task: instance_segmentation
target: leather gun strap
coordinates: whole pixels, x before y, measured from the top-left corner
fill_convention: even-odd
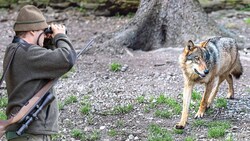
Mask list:
[[[7,72],[9,68],[11,63],[12,63],[14,56],[17,50],[21,45],[20,43],[14,50],[11,55],[11,57],[5,69],[5,71],[4,71],[2,76],[0,80],[0,86],[1,86],[5,77],[6,73]]]

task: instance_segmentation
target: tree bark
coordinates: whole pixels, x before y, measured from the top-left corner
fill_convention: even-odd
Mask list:
[[[188,40],[192,40],[196,41],[203,40],[210,36],[227,35],[229,34],[223,31],[218,27],[214,21],[210,19],[201,6],[198,0],[141,0],[140,5],[135,15],[131,21],[121,29],[114,33],[105,35],[109,40],[104,43],[103,46],[122,47],[126,47],[134,49],[139,49],[147,51],[164,47],[172,47],[181,46]]]

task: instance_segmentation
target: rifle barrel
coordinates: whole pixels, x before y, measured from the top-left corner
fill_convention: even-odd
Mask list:
[[[88,48],[90,47],[90,44],[91,46],[94,40],[94,39],[95,38],[91,39],[83,49],[81,49],[81,50],[77,55],[77,59],[83,52],[84,51]]]

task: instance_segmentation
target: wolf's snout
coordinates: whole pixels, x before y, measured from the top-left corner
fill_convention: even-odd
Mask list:
[[[203,72],[206,74],[210,73],[209,72],[209,70],[207,69]]]

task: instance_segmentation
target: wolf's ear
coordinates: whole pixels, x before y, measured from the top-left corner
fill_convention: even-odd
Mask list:
[[[210,40],[211,39],[208,40],[200,43],[200,46],[204,48],[205,48]]]
[[[187,51],[191,51],[194,46],[194,44],[190,39],[187,44],[186,49]]]

